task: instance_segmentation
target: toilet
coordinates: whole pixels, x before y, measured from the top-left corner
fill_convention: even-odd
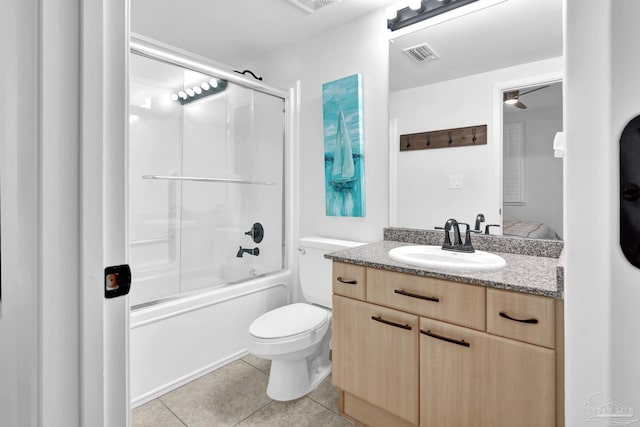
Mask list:
[[[363,243],[320,237],[300,238],[299,245],[299,268],[300,288],[306,302],[286,305],[275,309],[260,316],[250,325],[247,347],[248,352],[258,357],[272,360],[267,392],[268,396],[274,400],[281,401],[293,400],[302,397],[317,387],[331,372],[331,363],[329,358],[331,335],[332,262],[323,256],[327,253],[364,244]]]

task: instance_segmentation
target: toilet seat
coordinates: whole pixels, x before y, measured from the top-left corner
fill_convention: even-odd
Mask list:
[[[293,339],[300,338],[313,333],[322,328],[330,321],[331,315],[330,311],[317,306],[305,303],[297,303],[283,306],[266,313],[259,317],[250,325],[249,330],[251,336],[258,341],[275,341],[284,340],[289,341]]]

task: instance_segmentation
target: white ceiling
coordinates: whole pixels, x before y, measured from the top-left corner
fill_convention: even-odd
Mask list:
[[[325,6],[310,14],[286,0],[131,0],[131,21],[132,31],[196,53],[237,68],[245,68],[245,64],[252,64],[271,51],[299,40],[317,35],[334,27],[340,26],[376,10],[385,8],[396,0],[345,0]]]
[[[315,36],[391,4],[398,4],[398,0],[346,0],[326,6],[310,15],[286,0],[131,0],[131,19],[132,31],[196,53],[233,67],[243,69],[257,62],[272,51],[299,40]],[[436,82],[562,55],[562,0],[508,0],[503,3],[472,13],[396,39],[390,46],[390,87],[392,91]],[[428,63],[415,64],[401,52],[402,48],[427,42],[441,58]]]

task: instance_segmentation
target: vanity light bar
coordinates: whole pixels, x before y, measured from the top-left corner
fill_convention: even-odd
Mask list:
[[[395,31],[414,24],[450,11],[474,2],[479,0],[451,0],[447,1],[437,0],[422,0],[419,8],[417,2],[397,11],[394,17],[392,12],[387,14],[387,18],[392,18],[387,20],[387,26],[390,31]]]
[[[183,105],[205,97],[219,93],[225,90],[228,84],[226,80],[211,78],[210,80],[203,82],[198,86],[194,86],[175,93],[171,93],[171,99]]]

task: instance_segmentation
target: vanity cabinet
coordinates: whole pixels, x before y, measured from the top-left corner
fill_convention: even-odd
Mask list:
[[[489,339],[486,333],[421,317],[420,328],[420,426],[470,427],[468,426],[488,427],[482,420],[487,406],[486,383]]]
[[[333,314],[333,384],[341,390],[341,412],[370,427],[469,427],[559,427],[563,426],[561,389],[564,383],[555,374],[562,375],[562,332],[555,328],[563,302],[550,298],[357,266],[360,290],[355,298],[351,288],[339,296],[344,284],[335,279],[355,276],[352,270],[347,277],[345,268],[348,264],[334,263],[334,283]]]
[[[499,337],[487,334],[490,339],[488,349],[487,369],[485,377],[487,381],[485,418],[487,427],[510,427],[514,426],[527,427],[556,426],[556,418],[555,350],[550,349]]]
[[[335,386],[414,424],[418,423],[419,370],[418,351],[418,338],[419,320],[418,316],[339,296],[333,295],[333,333],[332,337],[333,381]]]

